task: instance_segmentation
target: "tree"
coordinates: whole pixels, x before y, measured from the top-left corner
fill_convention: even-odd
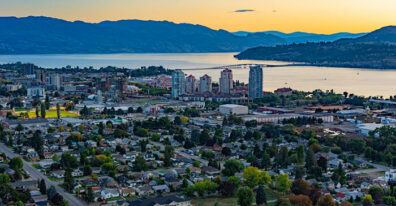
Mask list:
[[[46,184],[44,179],[41,179],[39,186],[39,191],[40,189],[41,194],[45,195],[47,191],[47,189]]]
[[[248,206],[252,205],[253,201],[253,190],[248,187],[243,187],[239,189],[237,193],[238,203],[238,205],[243,206]]]
[[[147,137],[148,135],[148,130],[143,128],[141,128],[137,129],[135,132],[134,130],[134,134],[140,137]]]
[[[336,204],[332,196],[328,194],[329,195],[321,196],[318,201],[317,206],[336,206]]]
[[[283,192],[287,192],[290,188],[292,184],[292,183],[289,178],[289,176],[286,172],[285,174],[279,174],[276,179],[276,187],[278,191]]]
[[[368,193],[371,195],[373,200],[375,204],[379,204],[383,202],[383,199],[384,191],[381,187],[377,186],[371,186],[369,189]]]
[[[222,173],[226,176],[233,176],[235,173],[240,172],[241,172],[243,168],[243,164],[238,160],[234,159],[228,159],[224,164],[224,170],[223,168]]]
[[[44,144],[41,136],[41,132],[40,130],[36,130],[31,139],[31,145],[40,156],[42,158],[44,157],[43,144]]]
[[[64,178],[64,182],[63,185],[66,191],[71,192],[72,192],[74,185],[74,183],[73,178],[71,172],[73,171],[69,168],[67,168],[65,172]]]
[[[341,201],[341,202],[340,206],[353,206],[353,204],[351,202],[345,200]]]
[[[9,181],[9,176],[7,174],[3,173],[1,173],[0,176],[0,184],[7,184]]]
[[[165,166],[168,166],[166,167],[172,166],[172,162],[171,158],[172,158],[174,154],[174,150],[172,146],[168,145],[165,147],[164,162]]]
[[[234,184],[228,181],[222,181],[219,186],[219,190],[223,196],[233,196],[236,188]]]
[[[41,118],[46,118],[46,111],[45,104],[41,104],[41,110],[40,108],[41,112]]]
[[[290,199],[284,198],[278,198],[275,204],[275,206],[292,206],[292,205],[289,200]]]
[[[289,198],[289,199],[291,203],[295,206],[311,206],[313,205],[312,202],[308,196],[304,195],[294,195]]]
[[[266,170],[268,170],[270,168],[272,164],[271,165],[271,160],[269,154],[265,151],[264,150],[262,157],[261,163],[261,167],[265,169]]]
[[[243,177],[246,181],[246,184],[250,187],[252,188],[260,184],[268,184],[271,179],[267,171],[260,171],[257,167],[253,167],[252,166],[245,168],[243,171]]]
[[[317,160],[318,165],[323,171],[327,171],[327,159],[322,156],[320,156],[318,162]]]
[[[57,115],[57,119],[60,119],[61,118],[60,111],[60,106],[58,102],[56,105]]]
[[[94,200],[94,196],[93,192],[92,187],[88,187],[87,198],[87,202],[93,202]]]
[[[267,204],[267,200],[266,193],[265,194],[264,186],[262,185],[260,185],[256,192],[256,205],[263,205]]]
[[[16,126],[15,130],[19,132],[19,133],[24,130],[24,128],[22,124],[20,123],[19,122],[17,126]]]
[[[372,206],[373,202],[372,196],[370,194],[366,194],[368,195],[365,195],[362,201],[363,206]]]
[[[230,156],[232,152],[230,148],[228,147],[223,147],[222,150],[222,154],[225,156]]]
[[[135,160],[133,164],[133,170],[138,172],[147,170],[147,166],[146,161],[141,155],[138,155]]]
[[[241,186],[242,181],[239,177],[235,176],[232,176],[228,177],[227,181],[231,182],[235,187],[236,189],[239,188],[240,184]]]
[[[303,145],[299,145],[296,150],[297,152],[296,151],[297,155],[297,163],[299,164],[303,164],[305,161],[305,153]]]
[[[309,195],[311,192],[311,185],[307,182],[306,181],[301,179],[296,179],[298,180],[293,181],[291,188],[291,192],[295,194],[296,195]]]
[[[314,152],[312,150],[308,149],[307,151],[306,158],[306,162],[305,167],[307,168],[308,172],[312,172],[311,171],[314,166],[317,166],[317,162]]]
[[[23,168],[23,162],[21,158],[19,157],[15,157],[11,159],[9,163],[10,168],[14,170],[19,170]]]
[[[287,146],[282,146],[279,151],[277,158],[276,157],[277,165],[281,168],[286,168],[288,164],[288,150]]]

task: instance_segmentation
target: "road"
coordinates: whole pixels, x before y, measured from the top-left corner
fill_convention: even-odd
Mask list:
[[[33,167],[32,164],[23,160],[23,169],[28,172],[29,172],[32,179],[40,180],[43,179],[45,180],[47,187],[53,186],[55,187],[57,192],[62,195],[64,199],[68,201],[69,205],[74,206],[88,205],[87,204],[87,203],[71,194],[67,192],[62,188],[58,186],[59,182],[58,183],[50,180],[43,174]],[[11,158],[19,156],[21,156],[15,153],[9,148],[2,143],[0,143],[0,151],[5,153],[7,157]]]
[[[358,174],[367,173],[367,174],[374,173],[382,171],[388,171],[392,168],[386,166],[374,163],[372,163],[368,161],[367,161],[360,157],[356,157],[355,159],[363,162],[369,165],[371,165],[375,167],[375,169],[360,170],[352,172],[350,173],[354,174]]]

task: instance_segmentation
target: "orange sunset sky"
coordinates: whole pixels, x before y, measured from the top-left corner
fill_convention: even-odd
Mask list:
[[[299,31],[319,33],[352,32],[356,33],[367,32],[389,25],[396,25],[396,0],[0,0],[0,16],[47,16],[70,20],[81,20],[89,22],[99,22],[105,20],[134,19],[151,20],[166,20],[181,23],[187,23],[200,24],[215,29],[224,29],[230,31],[261,31],[276,30],[284,32],[290,32]]]

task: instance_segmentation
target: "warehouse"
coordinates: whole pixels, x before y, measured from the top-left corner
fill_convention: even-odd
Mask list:
[[[247,106],[232,104],[224,104],[226,105],[222,105],[219,107],[219,111],[220,113],[228,115],[229,114],[233,114],[237,115],[248,114],[248,108]]]

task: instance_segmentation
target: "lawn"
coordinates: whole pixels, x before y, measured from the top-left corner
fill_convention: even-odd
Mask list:
[[[235,197],[211,197],[209,198],[196,198],[192,200],[192,204],[195,206],[214,206],[217,202],[219,206],[228,206],[237,205],[237,198]],[[265,190],[267,197],[267,201],[276,200],[281,197],[284,196],[284,197],[288,197],[288,195],[284,195],[281,193],[276,191],[269,188],[265,188]],[[271,206],[276,205],[274,204],[276,203],[273,202],[266,204]]]
[[[217,201],[218,205],[219,206],[228,206],[237,205],[237,198],[235,197],[223,198],[225,197],[212,197],[210,198],[200,198],[194,199],[192,200],[192,204],[195,206],[212,206],[216,204]]]
[[[60,111],[61,118],[62,117],[75,117],[80,116],[76,113],[65,111]],[[50,110],[46,111],[46,118],[57,118],[57,111],[55,110]],[[30,111],[28,112],[29,118],[36,118],[36,114],[35,111]],[[15,113],[19,114],[18,112]],[[41,115],[41,113],[38,114]]]
[[[57,178],[52,176],[48,176],[48,179],[52,181],[57,182],[63,181],[63,178]]]

